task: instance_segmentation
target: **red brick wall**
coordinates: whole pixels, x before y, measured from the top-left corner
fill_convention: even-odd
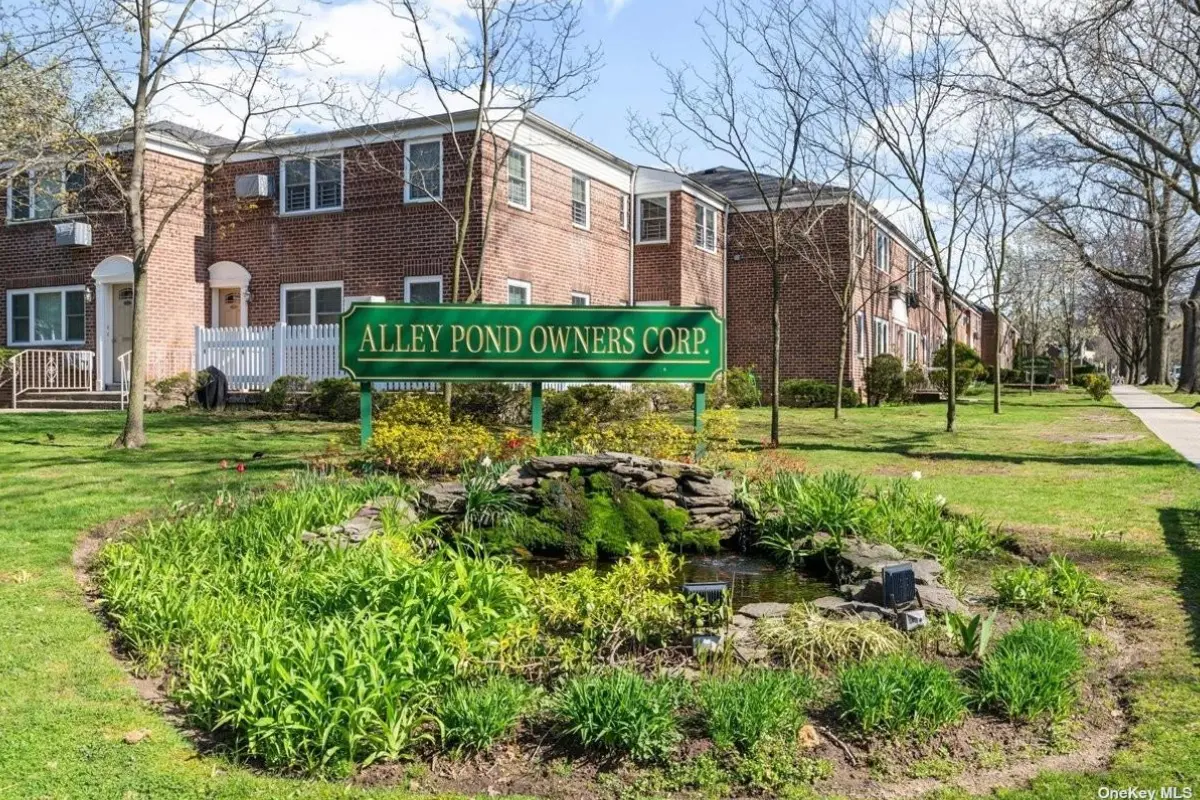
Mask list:
[[[639,302],[668,301],[673,305],[691,305],[712,306],[723,317],[725,312],[724,290],[722,278],[723,246],[725,239],[725,216],[718,210],[716,217],[717,253],[710,253],[695,246],[694,231],[696,199],[688,193],[677,191],[669,194],[668,242],[639,244],[635,245],[635,300]],[[631,208],[631,225],[636,225],[636,208]]]

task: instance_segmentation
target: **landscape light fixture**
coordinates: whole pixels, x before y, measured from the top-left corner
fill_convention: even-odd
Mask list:
[[[682,593],[687,597],[697,596],[709,603],[721,603],[728,591],[728,584],[723,582],[707,582],[705,583],[685,583],[682,587]]]

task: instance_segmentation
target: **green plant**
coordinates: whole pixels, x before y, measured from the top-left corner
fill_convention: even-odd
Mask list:
[[[874,407],[886,402],[904,402],[904,387],[903,366],[899,359],[887,353],[882,353],[874,357],[863,373],[868,403]]]
[[[510,516],[521,512],[525,506],[523,498],[509,489],[499,486],[499,479],[506,469],[506,465],[487,461],[468,461],[461,467],[460,478],[465,494],[463,507],[462,530],[468,533],[478,528],[490,528],[504,524]]]
[[[153,383],[153,389],[158,398],[160,404],[164,402],[178,402],[186,407],[190,406],[191,402],[194,397],[196,386],[196,377],[188,371],[184,371],[159,380]]]
[[[639,761],[653,761],[665,757],[681,738],[674,713],[675,690],[667,684],[653,682],[630,670],[619,669],[569,679],[555,698],[554,706],[556,714],[562,721],[565,732],[585,747],[629,756]]]
[[[780,389],[780,404],[787,407],[804,408],[831,408],[835,406],[838,390],[834,384],[819,380],[809,379],[789,379],[781,382]],[[852,389],[845,388],[841,390],[843,407],[856,407],[859,403],[859,394]]]
[[[499,444],[494,436],[481,426],[467,421],[452,422],[441,398],[430,394],[408,393],[396,396],[389,407],[378,415],[370,443],[373,461],[380,467],[406,475],[448,473],[464,464],[499,452]]]
[[[753,408],[762,405],[762,397],[759,381],[752,365],[748,368],[734,367],[727,368],[722,375],[712,386],[712,403],[714,408],[730,407],[735,408]]]
[[[838,675],[839,706],[843,716],[865,734],[915,732],[929,734],[960,721],[967,713],[966,694],[954,676],[943,666],[924,662],[908,655],[892,655],[845,667]]]
[[[360,411],[359,385],[350,378],[328,378],[313,383],[305,409],[323,419],[334,421],[350,421],[358,419]]]
[[[735,748],[743,753],[751,752],[760,742],[768,737],[794,735],[805,719],[805,706],[816,695],[812,679],[800,672],[757,669],[722,677],[709,678],[699,684],[697,693],[708,735],[719,748]]]
[[[573,385],[563,391],[547,392],[543,402],[543,417],[547,430],[581,431],[616,422],[633,420],[643,416],[649,411],[644,398],[629,391],[602,384]]]
[[[642,383],[634,385],[631,391],[636,396],[642,398],[649,410],[658,413],[677,413],[691,409],[693,404],[693,396],[689,388],[675,383]]]
[[[481,684],[461,682],[449,686],[440,697],[437,708],[437,717],[440,724],[443,744],[455,752],[469,751],[482,752],[513,734],[522,715],[531,702],[535,691],[527,684],[511,677],[493,676]]]
[[[455,383],[452,394],[451,418],[455,420],[465,420],[486,426],[495,427],[527,424],[530,400],[528,388],[500,382]]]
[[[261,410],[273,412],[294,411],[300,406],[300,396],[309,390],[309,381],[304,376],[284,375],[274,380],[268,389],[263,392],[258,405]]]
[[[919,362],[912,362],[904,372],[904,392],[906,401],[911,402],[915,394],[920,391],[924,391],[931,388],[931,384],[924,368]]]
[[[1068,621],[1035,620],[1027,622],[1000,638],[995,648],[984,660],[978,676],[977,697],[981,705],[994,708],[1014,719],[1030,720],[1044,715],[1056,720],[1068,714],[1076,701],[1078,676],[1084,665],[1077,625]]]
[[[970,383],[982,379],[987,373],[987,369],[977,351],[965,343],[955,340],[954,345],[956,380],[959,386],[965,389]],[[946,343],[935,351],[933,359],[933,367],[940,369],[948,369],[948,348]]]
[[[992,637],[993,627],[997,612],[994,611],[986,617],[981,613],[968,617],[962,614],[952,613],[945,616],[945,624],[947,632],[955,643],[960,655],[981,658],[986,654]]]
[[[901,652],[907,647],[907,639],[895,629],[881,622],[855,619],[851,620],[830,619],[808,603],[795,603],[783,618],[766,618],[759,620],[756,628],[760,641],[772,652],[793,667],[801,667],[809,670]]]
[[[1083,376],[1083,387],[1088,394],[1096,401],[1101,401],[1111,392],[1111,381],[1107,375],[1100,373],[1091,373]]]
[[[1066,557],[1052,555],[1044,565],[1021,567],[1003,572],[994,579],[993,584],[1001,604],[1008,607],[1041,611],[1055,610],[1077,618],[1085,624],[1089,624],[1107,610],[1110,602],[1107,594],[1100,582],[1085,573]]]

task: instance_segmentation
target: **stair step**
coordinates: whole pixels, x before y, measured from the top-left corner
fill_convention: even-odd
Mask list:
[[[113,390],[103,391],[85,391],[77,390],[71,391],[49,390],[31,390],[20,395],[19,400],[45,400],[49,401],[58,400],[120,400],[121,392]]]
[[[121,410],[121,405],[119,397],[114,399],[94,399],[88,400],[29,398],[23,396],[17,400],[17,409],[42,410]]]

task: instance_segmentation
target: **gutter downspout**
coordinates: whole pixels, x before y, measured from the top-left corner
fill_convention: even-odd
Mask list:
[[[635,221],[636,205],[636,182],[640,168],[635,165],[630,180],[629,205],[627,212],[627,220],[629,239],[629,267],[628,290],[628,306],[635,306],[635,280],[634,276],[635,262],[635,231],[636,225]]]

